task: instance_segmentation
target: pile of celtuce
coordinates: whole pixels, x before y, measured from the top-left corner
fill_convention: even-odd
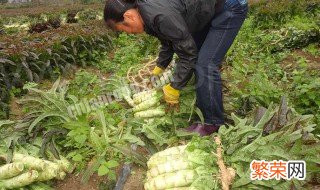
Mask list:
[[[165,107],[166,106],[160,105],[161,97],[162,99],[162,94],[157,92],[155,89],[148,90],[133,94],[128,84],[122,79],[117,78],[115,79],[108,79],[109,82],[106,84],[113,86],[116,93],[122,97],[132,108],[133,113],[134,111],[134,117],[137,118],[147,119],[150,118],[160,117],[165,115]]]
[[[313,132],[316,126],[313,123],[312,116],[308,115],[300,115],[292,108],[288,107],[284,97],[281,102],[280,106],[276,107],[272,105],[267,109],[261,108],[256,116],[241,119],[232,114],[235,126],[222,126],[217,134],[212,137],[203,138],[195,137],[187,146],[173,147],[153,155],[148,162],[148,168],[147,177],[145,185],[145,190],[180,189],[204,190],[209,189],[279,189],[308,189],[308,183],[312,183],[317,181],[319,177],[320,167],[320,140],[314,136]],[[296,179],[286,180],[250,180],[251,171],[250,164],[253,160],[263,160],[268,161],[281,160],[285,161],[294,160],[304,160],[306,163],[306,178],[302,182]]]
[[[31,156],[18,153],[14,153],[12,159],[12,163],[7,164],[0,166],[0,189],[13,189],[23,187],[31,184],[37,182],[42,182],[47,181],[53,179],[63,180],[67,173],[72,173],[73,167],[69,161],[66,158],[60,157],[60,160],[56,160],[50,161],[41,159]]]
[[[160,101],[162,97],[162,95],[156,92],[158,91],[154,90],[150,90],[148,91],[144,91],[134,95],[133,96],[134,107],[132,109],[134,113],[134,117],[137,118],[147,118],[160,117],[165,115],[165,107],[162,105],[160,105]]]
[[[198,137],[193,139],[189,144],[176,147],[173,147],[157,153],[152,156],[147,163],[148,167],[146,182],[144,186],[145,190],[180,189],[192,190],[199,189],[203,190],[217,188],[219,185],[218,179],[219,173],[219,169],[216,163],[217,159],[210,151],[216,151],[216,144],[207,138],[202,138]]]

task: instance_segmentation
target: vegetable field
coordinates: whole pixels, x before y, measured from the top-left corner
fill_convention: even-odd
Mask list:
[[[174,61],[161,77],[157,79],[151,76],[160,45],[158,40],[145,34],[135,35],[114,32],[106,28],[102,20],[104,3],[86,4],[80,3],[56,7],[52,5],[46,8],[0,5],[0,189],[40,190],[92,190],[140,190],[185,189],[192,190],[231,189],[320,189],[320,2],[316,0],[279,0],[263,1],[250,1],[249,15],[223,63],[222,71],[225,115],[227,122],[218,132],[208,137],[200,137],[182,130],[196,120],[203,121],[202,113],[195,105],[194,77],[181,92],[179,107],[170,107],[164,103],[161,87],[169,82],[174,70]],[[306,164],[306,175],[304,180],[293,179],[289,180],[251,180],[250,163],[254,161],[303,160]]]

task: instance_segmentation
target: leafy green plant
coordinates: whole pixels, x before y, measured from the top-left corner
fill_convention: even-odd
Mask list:
[[[101,12],[97,10],[90,9],[86,9],[82,11],[80,11],[78,12],[75,18],[81,21],[93,20],[97,19],[97,17],[103,18],[102,17],[102,12]]]
[[[59,87],[60,83],[60,80],[57,80],[49,91],[46,92],[33,87],[27,87],[27,90],[34,93],[28,97],[21,100],[20,99],[20,103],[24,103],[26,107],[29,106],[30,110],[33,110],[26,115],[29,116],[30,127],[29,125],[28,130],[30,136],[33,132],[35,127],[41,126],[45,128],[50,128],[51,125],[55,127],[60,125],[73,119],[75,117],[69,113],[68,109],[71,104],[65,100],[66,88],[62,86]],[[48,121],[52,121],[51,122],[44,124],[43,121]]]
[[[316,15],[319,10],[319,3],[315,0],[308,1],[300,0],[293,1],[287,0],[273,0],[269,1],[263,0],[251,6],[251,13],[254,17],[253,27],[260,27],[265,29],[272,28],[280,26],[284,24],[289,20],[296,16],[311,15]]]
[[[68,86],[68,93],[78,97],[78,99],[84,98],[88,98],[93,97],[99,95],[103,86],[102,80],[98,78],[98,76],[92,73],[88,72],[84,70],[81,70],[75,73],[75,77],[70,83]]]
[[[292,108],[288,107],[286,99],[282,98],[281,104],[275,108],[271,105],[255,118],[248,118],[240,119],[233,114],[234,126],[225,126],[220,129],[218,134],[222,139],[223,144],[225,151],[225,161],[237,171],[237,178],[233,184],[233,188],[244,188],[249,189],[254,188],[258,188],[262,189],[281,186],[286,189],[291,187],[302,188],[306,185],[306,181],[280,181],[276,180],[262,181],[254,181],[250,180],[250,162],[253,160],[283,160],[302,159],[306,161],[308,169],[307,181],[312,181],[311,176],[315,175],[319,169],[317,165],[319,161],[315,158],[319,157],[319,139],[315,138],[314,131],[316,126],[312,121],[312,115],[300,115]],[[295,127],[299,124],[299,128]]]
[[[117,161],[113,160],[106,161],[104,160],[101,164],[98,170],[98,175],[101,176],[107,175],[109,179],[114,180],[116,180],[116,174],[114,170],[118,165],[119,167],[119,163]]]
[[[310,45],[306,47],[302,50],[308,52],[314,56],[320,56],[319,47],[318,48],[316,44],[308,44]]]
[[[320,89],[320,78],[317,72],[310,72],[310,71],[306,69],[300,68],[300,70],[295,70],[293,71],[291,91],[290,96],[294,101],[295,108],[300,112],[306,114],[314,114],[316,122],[319,126],[320,120],[320,116],[319,112],[320,106],[320,98],[317,93]],[[320,132],[320,129],[317,129],[317,132]],[[307,76],[309,77],[304,77]]]
[[[159,45],[158,41],[154,38],[149,37],[145,35],[141,35],[137,36],[125,34],[126,33],[122,33],[113,41],[116,48],[114,54],[110,60],[105,60],[105,64],[110,65],[114,70],[118,76],[126,76],[128,69],[134,65],[141,63],[146,60],[150,59],[151,56],[155,56],[158,49],[158,45]]]

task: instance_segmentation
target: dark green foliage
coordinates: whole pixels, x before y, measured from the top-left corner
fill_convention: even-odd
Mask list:
[[[146,35],[130,35],[121,33],[117,38],[113,40],[114,46],[115,44],[115,49],[114,53],[112,57],[104,60],[102,60],[102,65],[106,65],[108,70],[114,72],[119,76],[126,76],[127,72],[129,68],[137,64],[141,63],[145,63],[149,61],[152,57],[157,56],[158,49],[159,47],[159,43],[157,39]]]
[[[316,175],[320,170],[318,166],[320,153],[319,139],[316,138],[314,130],[316,126],[312,121],[312,116],[308,115],[301,115],[296,113],[294,109],[289,107],[285,98],[282,98],[280,106],[275,107],[272,105],[261,115],[260,119],[253,123],[253,117],[247,117],[243,119],[237,117],[233,115],[234,126],[222,127],[219,132],[225,151],[225,155],[224,159],[230,167],[231,166],[237,170],[237,177],[233,184],[233,188],[244,189],[267,189],[282,186],[286,189],[294,188],[299,189],[305,189],[307,182],[312,182],[312,177]],[[263,160],[267,161],[280,160],[304,160],[307,164],[307,178],[303,181],[292,180],[287,182],[283,181],[271,180],[254,181],[250,180],[250,163],[254,160]]]
[[[55,78],[60,75],[67,75],[75,65],[80,65],[84,66],[88,65],[92,62],[98,60],[102,54],[112,49],[109,33],[103,31],[99,25],[97,30],[88,29],[77,31],[72,31],[76,28],[69,28],[70,32],[66,31],[56,34],[57,33],[52,34],[56,39],[56,41],[51,41],[50,47],[49,44],[43,44],[42,47],[36,44],[35,47],[31,47],[21,42],[17,41],[16,46],[22,46],[24,50],[19,52],[19,48],[11,54],[8,49],[3,49],[3,54],[0,50],[0,56],[2,54],[3,58],[0,58],[1,65],[0,66],[1,72],[0,79],[0,83],[2,94],[1,101],[8,102],[9,98],[5,95],[13,88],[21,88],[27,82],[39,82],[44,79]],[[33,43],[37,40],[46,40],[50,35],[41,34],[44,39],[40,39],[36,37],[29,39]],[[100,34],[96,32],[100,30]]]
[[[304,0],[263,0],[257,3],[250,7],[251,11],[251,15],[254,16],[253,23],[253,27],[257,29],[257,27],[266,29],[269,28],[273,28],[278,27],[284,24],[288,21],[292,19],[296,16],[306,16],[313,17],[319,14],[320,3],[316,0],[312,0],[308,1]]]

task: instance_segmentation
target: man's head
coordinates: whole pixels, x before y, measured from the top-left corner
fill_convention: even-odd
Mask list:
[[[109,27],[117,31],[120,31],[128,33],[133,33],[135,34],[144,32],[144,24],[141,16],[138,10],[137,10],[135,2],[127,2],[123,0],[108,0],[106,3],[104,11],[104,19],[108,27]]]

